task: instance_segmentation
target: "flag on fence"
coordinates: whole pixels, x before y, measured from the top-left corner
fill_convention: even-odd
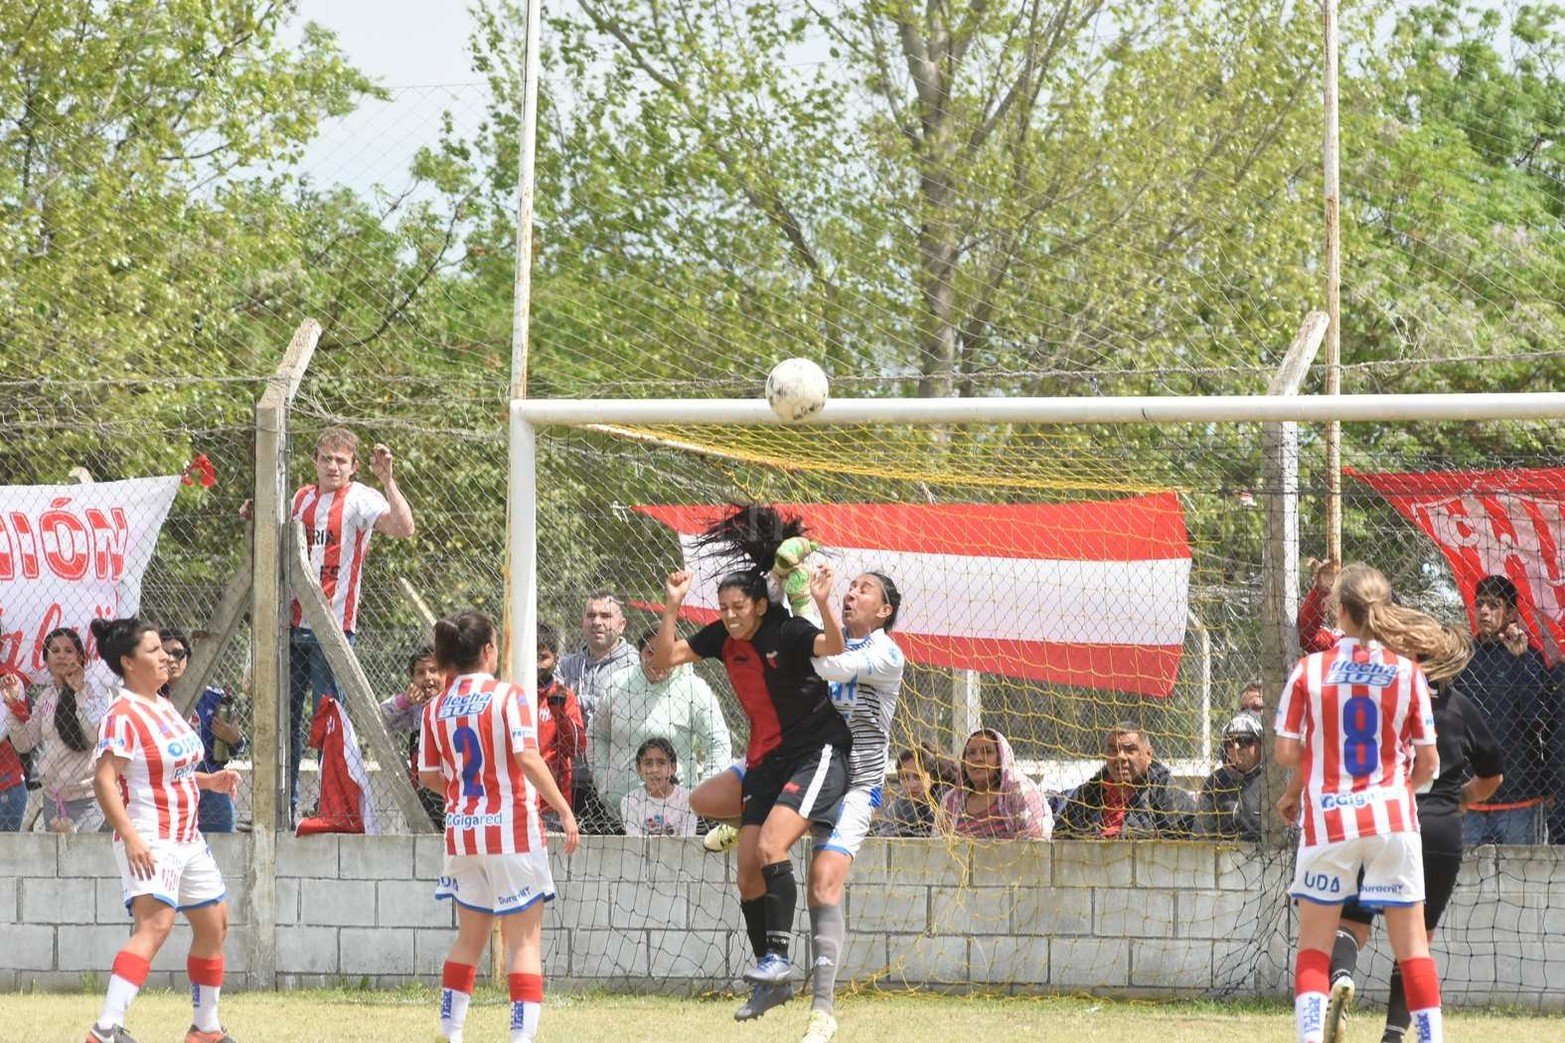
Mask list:
[[[319,751],[319,798],[315,816],[300,819],[296,829],[297,836],[331,833],[376,834],[380,832],[367,772],[353,725],[339,702],[329,694],[322,697],[311,723],[309,745]]]
[[[1409,473],[1364,473],[1346,469],[1346,473],[1370,486],[1434,541],[1450,564],[1472,624],[1474,587],[1486,575],[1505,575],[1517,585],[1521,619],[1535,645],[1546,650],[1551,661],[1565,645],[1565,627],[1561,607],[1565,586],[1565,468],[1476,470]]]
[[[1115,500],[1056,504],[778,504],[781,512],[800,515],[836,570],[839,599],[854,576],[866,570],[884,571],[895,580],[904,597],[894,637],[914,662],[1079,686],[1167,697],[1173,691],[1184,640],[1191,559],[1181,506],[1173,492]],[[678,533],[686,567],[696,574],[684,614],[702,623],[716,618],[716,583],[726,563],[701,557],[694,539],[727,508],[709,505],[637,506]]]

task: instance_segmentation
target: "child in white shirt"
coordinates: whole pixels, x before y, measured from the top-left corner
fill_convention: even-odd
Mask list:
[[[657,737],[646,740],[638,747],[635,760],[637,773],[642,782],[642,788],[630,792],[622,799],[619,810],[626,836],[692,836],[696,835],[697,817],[691,810],[688,790],[677,783],[677,756],[672,745],[667,739]]]

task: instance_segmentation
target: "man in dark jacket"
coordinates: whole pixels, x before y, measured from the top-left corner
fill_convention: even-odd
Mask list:
[[[1204,780],[1198,799],[1194,831],[1198,837],[1214,839],[1260,840],[1262,830],[1262,785],[1263,767],[1262,748],[1263,730],[1260,719],[1252,713],[1244,712],[1231,719],[1224,729],[1222,743],[1224,764]]]
[[[1120,723],[1107,734],[1105,767],[1076,789],[1067,800],[1056,824],[1055,837],[1067,838],[1132,839],[1189,837],[1195,804],[1189,794],[1173,785],[1170,769],[1155,760],[1151,744],[1136,724]]]
[[[1488,728],[1505,752],[1505,781],[1486,803],[1473,805],[1463,818],[1464,846],[1543,843],[1545,803],[1558,792],[1559,744],[1562,738],[1558,687],[1542,655],[1529,646],[1527,633],[1519,622],[1517,587],[1508,577],[1492,575],[1480,580],[1475,589],[1475,652],[1469,664],[1451,683],[1483,713]]]

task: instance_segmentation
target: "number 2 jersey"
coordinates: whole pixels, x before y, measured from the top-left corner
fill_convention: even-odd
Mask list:
[[[150,700],[122,689],[100,724],[95,758],[109,755],[129,761],[119,776],[119,791],[133,827],[143,841],[163,840],[186,843],[198,840],[198,810],[200,794],[195,777],[205,751],[200,737],[167,699],[159,697]]]
[[[445,780],[445,836],[448,855],[488,855],[524,853],[545,848],[535,791],[515,757],[520,750],[538,750],[536,707],[529,705],[523,690],[482,672],[457,676],[443,694],[426,705],[423,714],[419,755],[419,771],[441,772]]]
[[[1436,740],[1429,686],[1418,664],[1375,643],[1343,638],[1335,647],[1306,656],[1296,666],[1282,694],[1276,720],[1277,735],[1302,741],[1301,769],[1306,779],[1302,800],[1303,845],[1310,846],[1367,836],[1418,831],[1418,819],[1409,781],[1412,745],[1434,745]]]

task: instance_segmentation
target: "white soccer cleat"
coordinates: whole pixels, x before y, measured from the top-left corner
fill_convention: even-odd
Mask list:
[[[820,1010],[815,1010],[811,1012],[806,1032],[799,1043],[826,1043],[834,1037],[837,1030],[837,1022],[833,1014]]]
[[[1356,987],[1350,975],[1340,974],[1332,981],[1324,1020],[1322,1037],[1323,1043],[1344,1043],[1346,1036],[1345,1029],[1352,1009]]]
[[[714,853],[721,853],[732,849],[739,841],[739,830],[735,827],[724,822],[715,826],[704,835],[703,842],[704,849]]]

